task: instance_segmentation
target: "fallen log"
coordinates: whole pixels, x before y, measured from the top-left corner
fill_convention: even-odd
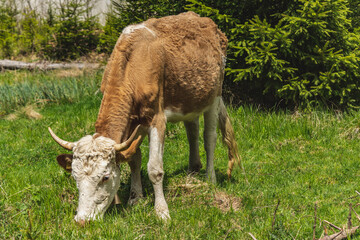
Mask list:
[[[0,69],[7,69],[14,70],[18,69],[35,70],[35,69],[42,70],[46,71],[46,70],[67,69],[75,68],[78,69],[82,69],[86,68],[95,69],[100,67],[100,64],[94,63],[62,63],[40,62],[28,63],[24,62],[11,60],[4,59],[6,60],[0,60]]]

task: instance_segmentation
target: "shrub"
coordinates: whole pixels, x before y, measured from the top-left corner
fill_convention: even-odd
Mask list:
[[[312,106],[318,104],[329,104],[338,107],[354,107],[359,106],[359,99],[360,89],[358,84],[359,72],[359,48],[360,42],[359,33],[351,31],[351,21],[348,17],[350,10],[347,5],[347,1],[341,0],[334,1],[324,0],[318,0],[306,1],[302,0],[298,9],[290,15],[284,15],[279,24],[289,33],[289,37],[293,39],[293,43],[289,50],[291,65],[297,67],[296,76],[291,79],[286,79],[283,84],[278,90],[279,95],[289,100],[293,100],[300,105]]]
[[[41,44],[44,39],[43,36],[47,33],[46,30],[47,30],[45,22],[38,15],[34,10],[25,9],[18,20],[18,28],[17,43],[16,41],[17,46],[17,50],[16,54],[26,55],[39,52],[41,49]]]
[[[359,74],[359,48],[360,44],[359,33],[351,26],[350,14],[347,0],[300,0],[295,3],[289,2],[284,12],[270,15],[262,13],[262,17],[256,16],[243,23],[241,19],[222,13],[218,10],[207,6],[195,0],[191,0],[188,9],[196,11],[202,15],[211,17],[225,30],[229,38],[228,65],[226,72],[229,78],[234,82],[237,95],[244,100],[254,99],[273,104],[284,99],[288,105],[297,106],[303,108],[311,108],[318,105],[331,105],[339,108],[356,107],[360,105],[359,98],[360,90],[358,82]]]
[[[89,52],[95,51],[99,42],[100,28],[95,17],[88,14],[92,10],[88,8],[86,1],[80,0],[71,0],[66,4],[61,4],[59,10],[59,15],[52,16],[51,12],[49,19],[52,25],[50,28],[51,34],[43,49],[44,55],[52,59],[66,60],[67,59],[75,59],[81,56],[87,55]]]
[[[15,8],[14,7],[3,0],[1,1],[0,2],[0,57],[5,58],[3,57],[7,58],[11,56],[13,52],[16,35],[15,33],[16,31],[16,18],[17,12]]]

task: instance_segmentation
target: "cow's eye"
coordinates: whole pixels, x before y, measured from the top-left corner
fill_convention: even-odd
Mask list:
[[[109,175],[105,175],[102,180],[102,182],[105,182],[109,180],[110,176]]]

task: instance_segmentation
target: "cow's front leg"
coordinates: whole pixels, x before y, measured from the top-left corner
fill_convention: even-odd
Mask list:
[[[164,117],[159,120],[159,118],[154,125],[149,128],[149,161],[147,166],[148,168],[148,172],[149,178],[153,185],[155,197],[155,211],[159,217],[165,220],[170,219],[169,211],[168,206],[165,200],[163,190],[163,178],[164,174],[163,167],[163,152],[164,142],[165,128],[166,122]]]
[[[130,196],[128,202],[129,205],[133,205],[137,203],[139,199],[143,197],[142,191],[141,176],[140,172],[141,168],[141,150],[137,149],[136,153],[132,156],[132,160],[128,163],[130,167],[131,171],[131,183]]]

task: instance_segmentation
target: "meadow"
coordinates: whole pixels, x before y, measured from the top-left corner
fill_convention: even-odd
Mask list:
[[[279,109],[263,109],[254,106],[228,107],[235,131],[244,171],[237,166],[230,181],[226,179],[227,153],[219,137],[215,154],[215,166],[218,183],[214,185],[206,183],[204,169],[196,176],[187,176],[188,148],[184,124],[168,124],[165,143],[164,164],[165,175],[164,188],[172,220],[166,223],[157,218],[153,209],[154,199],[153,190],[147,175],[148,143],[146,139],[141,147],[143,155],[142,174],[144,197],[136,206],[131,207],[126,204],[130,189],[129,169],[127,165],[122,166],[121,186],[118,193],[122,201],[121,205],[111,206],[102,220],[80,227],[73,220],[77,205],[77,189],[73,178],[56,164],[56,156],[66,152],[52,140],[47,130],[48,125],[63,139],[75,141],[87,134],[94,134],[94,126],[102,96],[98,91],[102,72],[78,72],[73,74],[61,72],[0,72],[0,239],[216,239],[251,239],[250,232],[256,239],[312,239],[313,233],[315,203],[317,217],[315,231],[317,239],[323,235],[325,225],[329,234],[333,233],[323,219],[341,227],[347,224],[350,204],[360,214],[360,197],[357,193],[360,176],[360,111],[342,112],[331,110],[318,110],[310,112],[290,111]],[[205,167],[205,151],[201,147],[200,152],[203,165]],[[353,225],[360,225],[353,212]],[[39,113],[34,115],[29,112]]]

